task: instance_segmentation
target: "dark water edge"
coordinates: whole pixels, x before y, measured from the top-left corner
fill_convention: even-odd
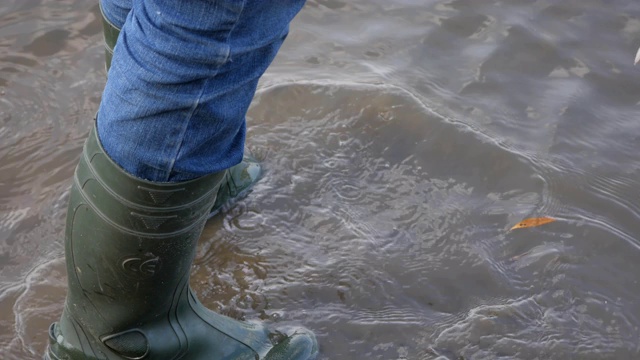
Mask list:
[[[248,147],[263,159],[268,173],[247,198],[207,224],[199,248],[191,283],[205,305],[236,318],[303,324],[317,333],[325,359],[640,359],[639,211],[638,102],[640,98],[640,70],[631,64],[640,42],[640,4],[632,1],[316,1],[309,1],[292,26],[287,42],[264,78],[248,117]],[[39,359],[46,344],[46,328],[61,312],[66,286],[62,244],[69,183],[104,85],[103,54],[98,5],[94,1],[6,0],[0,6],[0,359]],[[511,225],[531,216],[553,216],[559,220],[543,227],[509,232]]]

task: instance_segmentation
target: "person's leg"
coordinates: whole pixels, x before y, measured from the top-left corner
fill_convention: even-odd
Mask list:
[[[107,153],[129,173],[148,180],[159,181],[179,181],[226,169],[240,162],[243,150],[245,131],[245,114],[254,93],[259,78],[273,59],[287,32],[289,22],[299,9],[302,1],[269,3],[258,1],[246,4],[240,1],[193,1],[135,1],[125,25],[127,31],[120,35],[114,56],[122,53],[119,60],[112,65],[98,115],[98,134]]]
[[[108,20],[115,28],[120,29],[122,28],[130,11],[131,11],[133,4],[133,0],[100,0],[100,9],[104,18]]]
[[[200,304],[189,287],[189,274],[196,244],[227,168],[241,160],[244,137],[244,116],[259,78],[275,55],[287,32],[287,25],[302,3],[231,1],[224,6],[218,1],[135,0],[122,29],[94,130],[87,141],[74,178],[67,217],[65,248],[69,285],[68,295],[60,322],[50,328],[49,359],[60,359],[311,359],[319,352],[313,334],[303,329],[291,331],[274,346],[265,326],[239,322],[209,311]]]
[[[215,215],[225,205],[233,202],[250,190],[262,175],[262,169],[260,164],[254,157],[249,154],[244,154],[241,162],[229,168],[225,175],[215,202],[210,213],[210,217]],[[131,11],[133,4],[133,0],[101,0],[100,5],[103,21],[105,48],[105,59],[106,71],[109,71],[114,50],[121,29],[125,22],[128,15]]]

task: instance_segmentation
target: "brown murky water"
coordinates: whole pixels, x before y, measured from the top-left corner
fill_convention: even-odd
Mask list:
[[[264,79],[249,115],[249,147],[263,158],[268,173],[247,198],[209,222],[202,237],[192,281],[204,304],[237,318],[302,323],[318,333],[323,359],[640,359],[640,175],[639,138],[640,69],[631,65],[640,40],[640,2],[618,0],[368,1],[311,0],[293,24],[290,37]],[[63,226],[70,179],[105,83],[97,2],[84,0],[3,0],[0,6],[0,359],[39,359],[47,341],[46,329],[61,313],[66,284],[62,250]],[[560,221],[537,228],[507,232],[514,223],[531,216],[554,216]]]

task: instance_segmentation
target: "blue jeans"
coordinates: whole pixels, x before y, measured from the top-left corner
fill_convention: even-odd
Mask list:
[[[115,26],[122,29],[117,43],[97,119],[98,136],[107,154],[126,171],[137,177],[152,181],[173,182],[186,180],[221,171],[239,163],[243,156],[246,127],[245,115],[256,90],[258,81],[275,56],[287,34],[289,23],[304,5],[304,0],[283,0],[273,1],[249,0],[101,0],[102,13]]]

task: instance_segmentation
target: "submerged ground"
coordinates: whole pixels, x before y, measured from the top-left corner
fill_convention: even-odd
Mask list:
[[[208,223],[202,238],[191,282],[205,305],[237,318],[304,324],[318,333],[323,359],[632,359],[639,358],[640,318],[640,195],[639,118],[640,70],[631,65],[640,40],[640,4],[636,1],[553,0],[455,1],[360,1],[310,0],[291,28],[289,39],[263,80],[248,117],[248,147],[265,161],[266,176],[248,197]],[[104,79],[99,11],[95,0],[4,0],[0,6],[0,352],[2,359],[38,359],[46,345],[46,327],[60,316],[66,288],[62,246],[66,203],[72,173],[99,102]],[[517,221],[534,216],[552,216],[559,221],[536,228],[508,231]]]

